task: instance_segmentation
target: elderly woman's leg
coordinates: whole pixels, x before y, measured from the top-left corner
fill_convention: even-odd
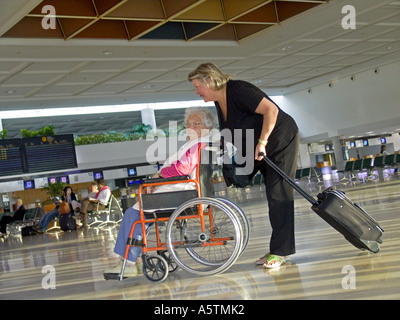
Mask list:
[[[115,253],[121,256],[121,260],[118,265],[113,268],[104,271],[104,273],[120,273],[122,266],[122,262],[125,255],[127,240],[129,237],[132,225],[140,219],[140,215],[139,211],[132,208],[128,208],[125,213],[121,222],[119,231],[114,250]],[[131,246],[128,255],[128,259],[124,274],[124,276],[133,277],[142,271],[141,265],[141,258],[142,248],[139,246]],[[137,240],[142,240],[142,227],[139,222],[134,229],[133,238]],[[145,227],[148,229],[149,225]]]

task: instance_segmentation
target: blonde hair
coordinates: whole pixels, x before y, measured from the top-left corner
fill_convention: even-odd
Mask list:
[[[231,76],[225,73],[218,68],[215,64],[209,62],[201,64],[193,71],[188,75],[188,81],[192,81],[196,79],[202,82],[209,88],[215,90],[219,90],[225,87],[227,83],[231,78]]]

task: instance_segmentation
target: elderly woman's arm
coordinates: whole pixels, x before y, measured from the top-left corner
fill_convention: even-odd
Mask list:
[[[161,170],[161,174],[163,178],[167,178],[177,176],[189,175],[195,168],[198,163],[199,159],[198,150],[199,146],[200,145],[196,144],[189,149],[179,160],[168,167],[166,167]]]
[[[162,170],[151,177],[154,178],[161,178],[159,177],[165,178],[188,175],[194,170],[199,161],[199,156],[198,152],[199,144],[196,144],[186,151],[186,153],[176,162],[167,167],[160,169]],[[145,193],[152,193],[155,187],[148,187],[145,189]]]

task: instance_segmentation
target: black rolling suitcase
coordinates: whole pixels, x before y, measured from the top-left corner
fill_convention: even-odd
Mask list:
[[[60,214],[59,217],[59,222],[61,230],[66,231],[71,231],[76,230],[76,220],[72,217],[75,215],[71,212],[70,212],[66,214]]]
[[[373,218],[363,209],[349,199],[343,192],[329,188],[319,194],[316,199],[307,193],[300,187],[267,157],[263,159],[287,182],[308,201],[312,204],[311,209],[335,229],[339,232],[352,244],[356,247],[362,250],[368,250],[375,253],[379,251],[379,246],[382,242],[381,238],[383,230]]]

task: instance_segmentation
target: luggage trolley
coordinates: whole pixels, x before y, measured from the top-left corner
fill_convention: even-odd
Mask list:
[[[164,281],[170,272],[176,271],[179,267],[188,272],[203,276],[215,275],[224,272],[232,266],[246,247],[249,239],[249,227],[247,218],[241,209],[235,204],[229,200],[224,198],[211,197],[212,191],[211,179],[213,170],[218,167],[221,162],[222,151],[219,145],[214,147],[211,143],[203,143],[199,149],[200,159],[199,163],[196,167],[196,176],[193,180],[188,176],[151,179],[144,181],[139,188],[138,195],[140,214],[140,220],[135,222],[132,226],[125,252],[124,262],[120,274],[116,275],[105,275],[106,279],[115,279],[122,280],[130,247],[135,246],[142,246],[143,273],[149,281],[159,282]],[[150,186],[158,186],[168,184],[179,184],[181,183],[192,183],[197,187],[192,190],[184,190],[161,193],[143,194],[143,188]],[[139,223],[142,225],[143,238],[140,242],[132,238],[135,226]],[[145,224],[155,224],[155,240],[151,241],[146,233]],[[160,235],[160,227],[166,224],[164,239]]]

